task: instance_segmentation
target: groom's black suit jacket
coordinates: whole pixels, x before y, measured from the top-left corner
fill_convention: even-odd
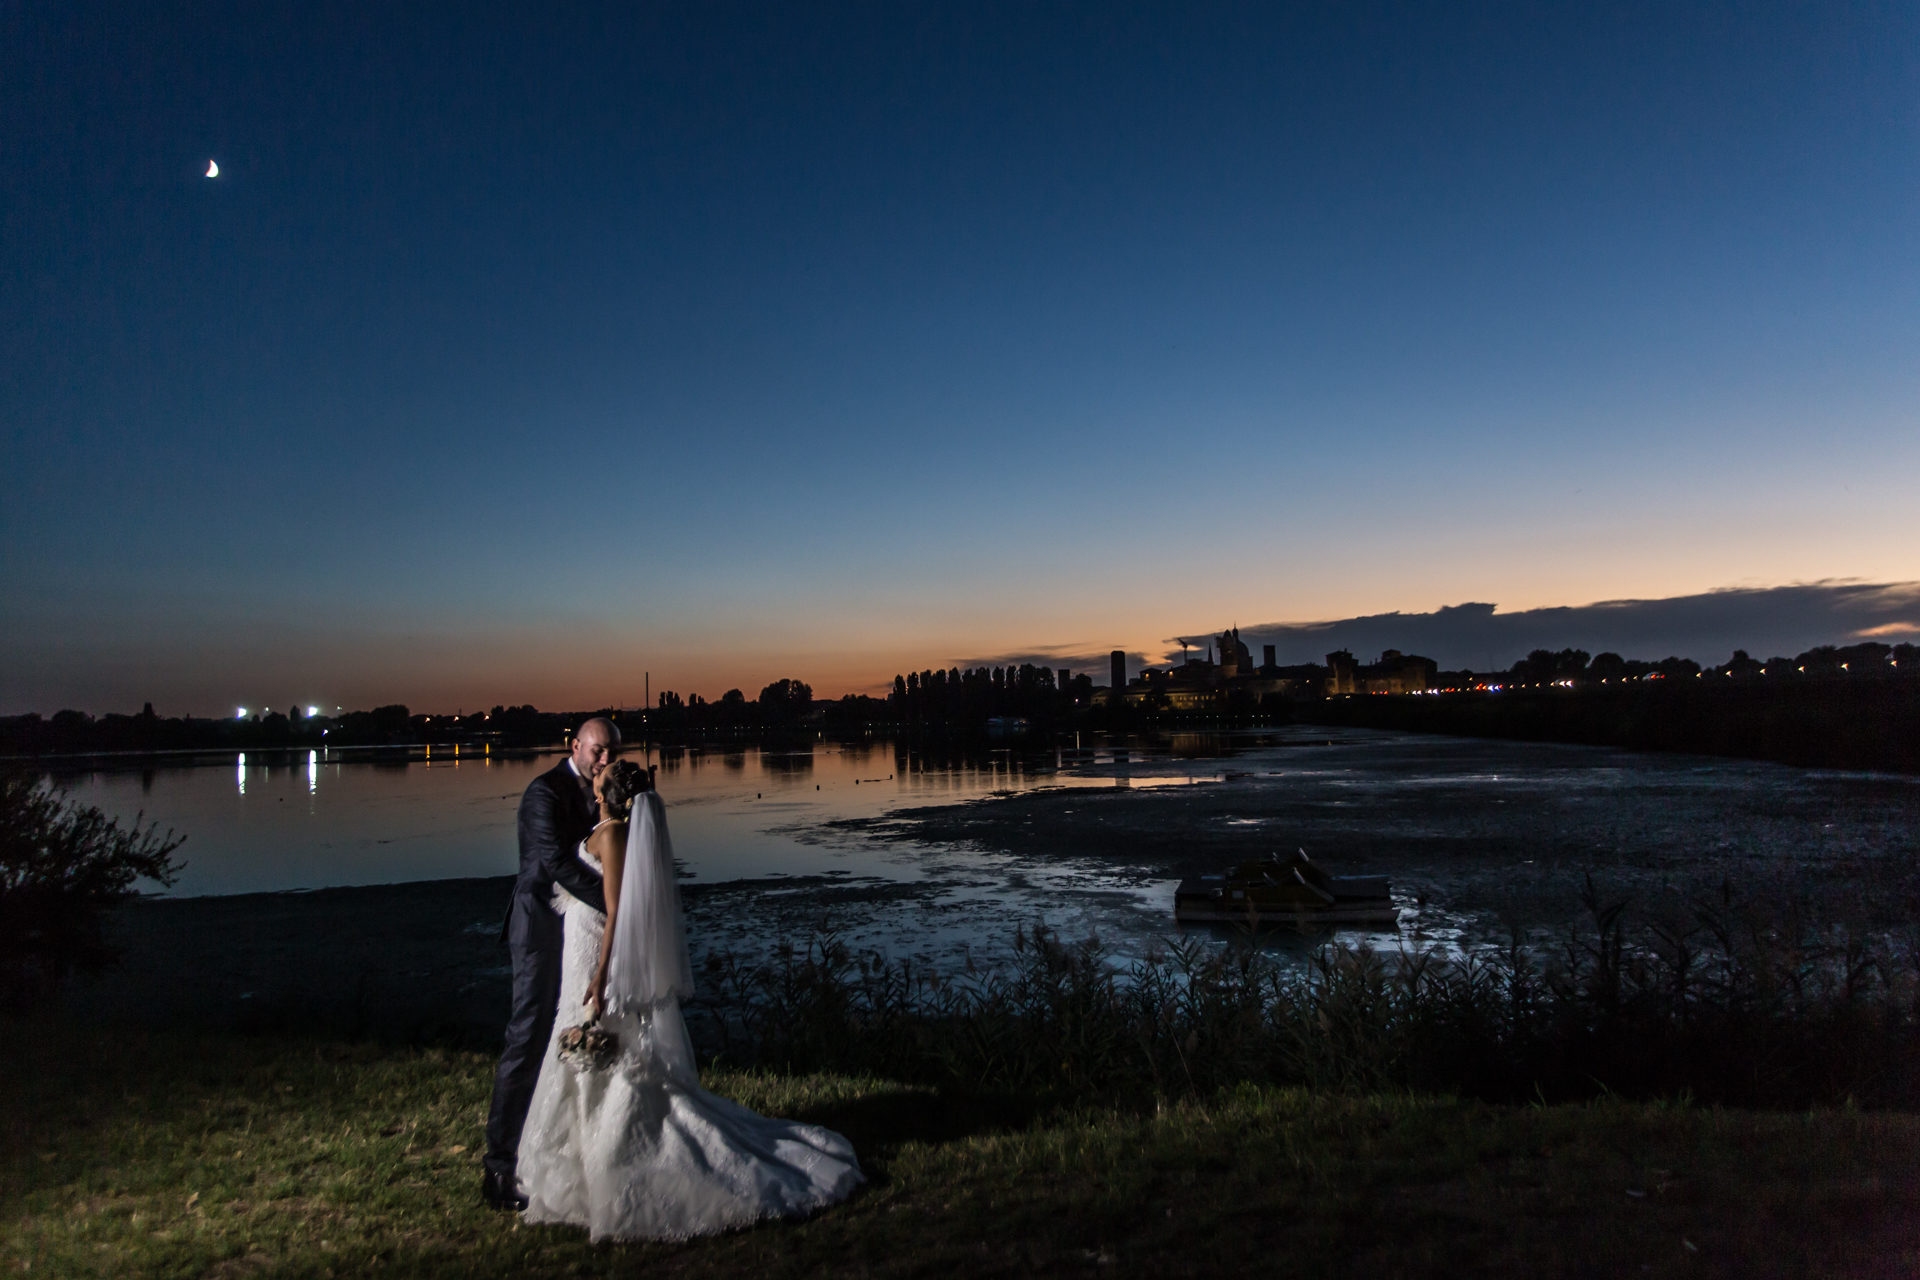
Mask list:
[[[511,1189],[522,1131],[557,1012],[560,987],[564,935],[561,916],[551,906],[556,883],[581,900],[603,911],[605,898],[598,878],[575,854],[579,842],[590,834],[595,821],[594,804],[565,758],[559,765],[534,779],[524,793],[518,812],[520,868],[510,901],[505,931],[513,962],[512,1008],[487,1123],[487,1171]]]
[[[536,777],[524,794],[518,811],[519,871],[507,923],[508,940],[516,946],[558,947],[560,920],[550,904],[555,883],[595,909],[605,911],[601,880],[577,857],[576,846],[591,833],[595,820],[593,802],[566,758],[558,766]]]

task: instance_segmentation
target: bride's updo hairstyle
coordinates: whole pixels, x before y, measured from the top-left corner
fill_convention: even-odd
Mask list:
[[[634,797],[650,788],[650,774],[630,760],[617,760],[606,766],[606,777],[601,786],[603,818],[623,820],[629,817]]]

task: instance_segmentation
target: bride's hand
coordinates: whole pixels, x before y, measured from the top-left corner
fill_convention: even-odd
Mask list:
[[[597,972],[582,1003],[591,1010],[591,1018],[596,1021],[604,1014],[604,997],[605,975]]]

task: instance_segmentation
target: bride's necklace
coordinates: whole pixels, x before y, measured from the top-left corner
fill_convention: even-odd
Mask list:
[[[606,818],[597,823],[593,829],[593,833],[606,826],[626,822],[625,818]]]

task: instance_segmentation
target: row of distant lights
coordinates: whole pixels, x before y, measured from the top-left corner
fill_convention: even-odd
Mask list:
[[[1543,684],[1536,684],[1529,687],[1557,687],[1572,688],[1576,685],[1572,679]],[[1650,673],[1642,676],[1621,677],[1621,682],[1632,680],[1655,680],[1665,678],[1661,673]],[[1480,691],[1495,692],[1503,691],[1507,686],[1501,685],[1476,686]],[[245,720],[250,714],[249,708],[242,706],[237,708],[236,719]],[[307,718],[312,718],[320,715],[320,707],[310,705],[306,709]],[[1430,689],[1419,692],[1430,694],[1462,691],[1455,689],[1444,690]],[[1839,668],[1845,672],[1849,667],[1847,663],[1842,663]],[[1889,659],[1889,665],[1897,667],[1897,659]],[[1797,671],[1804,673],[1806,667],[1798,666]],[[1696,677],[1704,677],[1705,672],[1696,672]],[[1768,670],[1763,667],[1759,674],[1768,674]],[[1730,670],[1724,673],[1731,677],[1735,674]],[[1608,678],[1602,678],[1601,683],[1609,683]],[[483,718],[490,719],[490,713]]]
[[[1560,687],[1575,688],[1575,681],[1569,680],[1513,686],[1523,688]],[[1657,680],[1666,678],[1663,673],[1650,673],[1639,676],[1620,677],[1620,683],[1637,680]],[[1494,692],[1504,691],[1508,686],[1496,684],[1475,686],[1475,691]],[[1458,689],[1430,689],[1419,692],[1431,694],[1458,692],[1465,691]],[[1888,658],[1888,666],[1898,667],[1897,659]],[[1849,663],[1840,663],[1839,670],[1849,671]],[[1805,673],[1806,667],[1802,664],[1795,669],[1801,673]],[[1695,672],[1696,678],[1704,678],[1707,672]],[[1768,668],[1762,667],[1759,674],[1764,675],[1770,673]],[[1724,674],[1731,678],[1736,673],[1729,669]],[[1609,678],[1602,678],[1601,684],[1609,683]]]
[[[1839,669],[1843,671],[1850,671],[1849,663],[1839,663]],[[1898,663],[1897,659],[1888,658],[1888,666],[1897,667]],[[1806,670],[1805,665],[1795,667],[1797,671],[1803,674]],[[1759,674],[1764,675],[1769,673],[1768,668],[1762,667]],[[1706,672],[1695,672],[1697,677],[1705,676]],[[1730,677],[1734,675],[1733,671],[1729,670],[1724,673]]]
[[[251,713],[250,709],[244,706],[236,708],[236,719],[247,719]],[[322,708],[310,705],[306,709],[306,717],[311,718],[319,716]],[[435,718],[431,715],[420,717],[429,722]],[[490,720],[490,713],[483,713],[482,719]],[[340,707],[335,707],[336,712],[342,711]]]

